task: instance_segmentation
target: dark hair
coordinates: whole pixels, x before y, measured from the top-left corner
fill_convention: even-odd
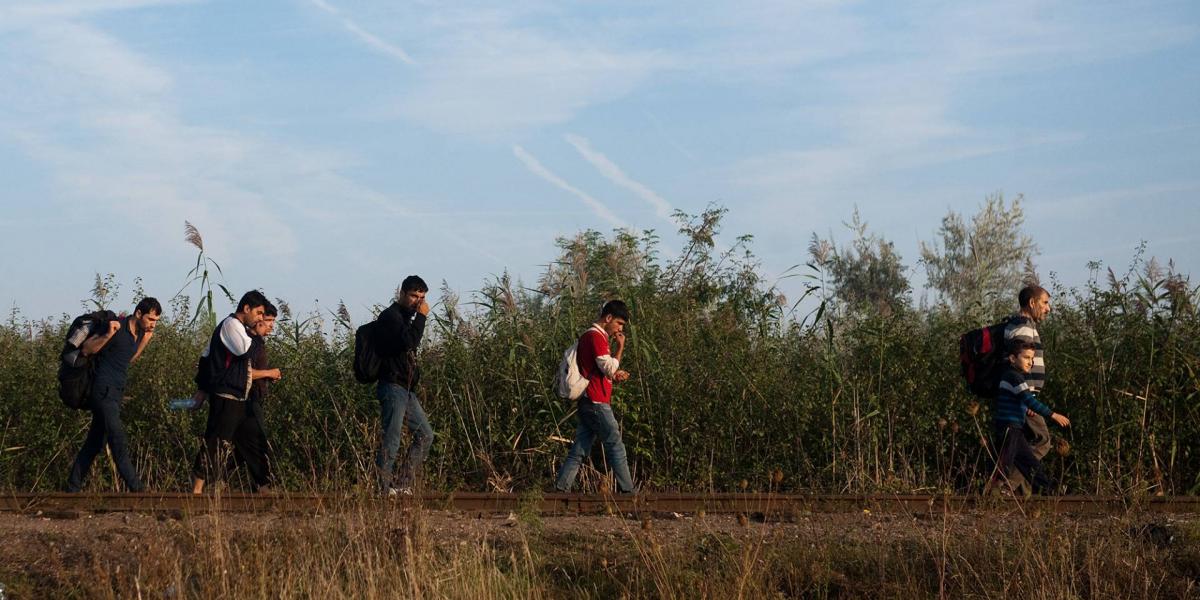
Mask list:
[[[160,315],[163,313],[162,307],[159,301],[152,297],[145,297],[135,306],[135,313],[140,313],[143,315],[147,315],[153,313]]]
[[[1008,347],[1008,354],[1015,356],[1027,350],[1032,350],[1036,351],[1036,345],[1030,342],[1021,341],[1014,343]]]
[[[1049,291],[1038,285],[1028,285],[1020,290],[1018,298],[1020,306],[1023,308],[1028,308],[1031,301],[1044,295],[1049,295]]]
[[[267,302],[264,306],[264,317],[278,317],[278,310],[276,306],[271,302]]]
[[[237,306],[237,311],[241,312],[243,308],[248,306],[251,310],[255,308],[264,307],[270,304],[269,300],[265,296],[264,294],[257,290],[251,290],[243,295]]]
[[[603,307],[600,314],[600,319],[604,319],[605,317],[610,315],[616,318],[624,319],[627,323],[631,321],[630,314],[628,308],[624,302],[620,300],[610,300]]]
[[[429,289],[425,281],[420,277],[416,275],[410,275],[404,279],[401,285],[400,290],[403,295],[413,291],[427,293]]]

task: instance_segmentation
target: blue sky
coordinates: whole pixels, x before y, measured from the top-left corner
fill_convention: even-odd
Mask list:
[[[972,214],[989,192],[1024,196],[1028,231],[1040,246],[1039,272],[1082,284],[1089,259],[1124,269],[1141,239],[1150,253],[1194,273],[1200,252],[1200,3],[1181,2],[843,2],[832,0],[743,3],[547,2],[365,2],[348,0],[234,1],[75,0],[0,3],[0,302],[36,317],[78,311],[96,272],[116,274],[127,290],[139,275],[147,291],[165,300],[180,288],[195,254],[183,240],[184,219],[196,224],[235,292],[257,287],[304,310],[345,301],[358,321],[409,272],[467,294],[505,269],[531,283],[555,255],[554,238],[588,228],[657,229],[668,253],[680,243],[668,215],[677,208],[695,214],[714,201],[730,209],[724,237],[749,234],[769,276],[803,261],[812,231],[847,242],[846,222],[856,205],[873,230],[894,241],[919,286],[918,241],[932,239],[947,209]]]

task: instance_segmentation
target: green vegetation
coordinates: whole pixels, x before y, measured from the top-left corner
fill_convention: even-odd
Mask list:
[[[716,207],[696,216],[679,215],[686,246],[664,259],[654,234],[585,232],[558,242],[561,253],[532,289],[501,276],[483,286],[470,304],[445,288],[422,347],[423,401],[437,434],[426,473],[426,485],[446,489],[522,490],[544,486],[573,437],[572,405],[552,394],[556,361],[607,298],[622,297],[635,311],[624,365],[635,377],[615,395],[635,476],[650,489],[718,490],[767,489],[776,470],[783,474],[775,489],[845,491],[979,490],[991,464],[980,436],[989,432],[988,417],[961,388],[956,345],[960,333],[1015,311],[1015,292],[1032,272],[1032,247],[1021,232],[1020,204],[991,199],[972,222],[946,217],[942,243],[926,248],[935,299],[914,304],[899,256],[855,216],[855,241],[846,251],[814,237],[810,262],[787,273],[809,283],[807,297],[787,299],[764,277],[745,237],[725,251],[713,244],[725,211]],[[1124,275],[1094,265],[1088,285],[1070,290],[1049,281],[1056,309],[1043,328],[1050,373],[1044,399],[1073,420],[1047,468],[1078,493],[1193,494],[1200,488],[1199,293],[1185,278],[1138,255]],[[283,321],[270,345],[272,360],[286,373],[266,404],[267,424],[284,487],[295,489],[355,489],[370,483],[379,416],[372,388],[355,383],[350,372],[353,329],[343,312],[300,316],[283,306]],[[55,397],[55,363],[68,317],[33,321],[14,310],[0,332],[0,488],[50,490],[59,487],[87,428],[87,413],[67,411]],[[151,489],[183,490],[203,416],[168,412],[166,399],[190,395],[196,356],[206,341],[212,282],[201,268],[201,308],[182,295],[174,299],[142,361],[132,367],[124,412],[135,461]],[[102,459],[93,474],[93,487],[111,490],[114,478]],[[972,263],[969,278],[949,275],[970,256],[990,258]],[[110,281],[99,301],[118,308]],[[582,479],[591,488],[607,484],[593,472]],[[1005,243],[1025,250],[1005,253]]]

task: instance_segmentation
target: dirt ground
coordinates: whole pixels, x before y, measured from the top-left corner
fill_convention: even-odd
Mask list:
[[[652,547],[657,552],[664,548],[687,560],[712,540],[737,548],[785,548],[823,552],[829,548],[869,550],[907,548],[918,554],[936,556],[939,549],[977,539],[980,545],[1019,530],[1035,532],[1031,539],[1043,539],[1036,531],[1044,527],[1047,546],[1067,540],[1116,539],[1136,556],[1140,548],[1200,557],[1200,516],[1129,515],[1084,517],[1024,516],[1018,513],[973,513],[917,518],[910,515],[858,513],[792,515],[784,519],[729,515],[623,514],[600,516],[547,516],[508,514],[470,514],[433,510],[398,510],[381,518],[401,528],[419,528],[425,541],[443,554],[465,546],[533,547],[543,562],[608,569],[610,565],[632,565]],[[8,589],[2,600],[39,597],[51,590],[74,589],[79,577],[93,577],[97,569],[140,569],[155,545],[150,540],[195,539],[199,532],[221,529],[227,537],[258,536],[305,527],[316,531],[345,529],[345,515],[241,514],[152,514],[118,513],[18,514],[0,513],[0,582]],[[1196,575],[1185,565],[1180,589],[1192,589]]]

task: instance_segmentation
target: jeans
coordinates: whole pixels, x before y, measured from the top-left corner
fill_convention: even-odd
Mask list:
[[[137,492],[143,491],[144,487],[131,461],[124,427],[120,417],[120,404],[124,389],[105,386],[98,386],[92,390],[89,398],[92,415],[91,424],[85,440],[72,466],[67,483],[67,492],[78,492],[82,489],[95,457],[103,450],[106,442],[111,450],[112,456],[121,477],[130,491]]]
[[[393,486],[393,473],[401,442],[403,426],[407,424],[412,438],[401,473],[395,482],[400,487],[410,487],[417,471],[428,455],[433,439],[434,433],[416,394],[399,385],[380,382],[375,390],[381,409],[382,442],[376,463],[379,473],[381,489],[386,490]]]
[[[995,428],[995,436],[1000,448],[998,460],[998,474],[1008,479],[1014,467],[1030,486],[1033,493],[1054,492],[1055,483],[1046,473],[1042,464],[1025,436],[1022,426],[1017,424],[997,424]]]
[[[574,442],[557,476],[555,488],[560,491],[569,491],[574,485],[581,463],[588,455],[595,439],[598,438],[602,441],[607,463],[612,468],[618,489],[624,493],[632,493],[634,488],[627,461],[626,449],[623,443],[619,426],[616,421],[610,404],[599,404],[591,402],[586,396],[578,403],[578,417],[579,421]]]
[[[1034,457],[1040,461],[1048,454],[1051,448],[1051,438],[1046,421],[1040,414],[1027,415],[1023,431],[1024,435],[1032,450]],[[1033,491],[1019,470],[1014,470],[1009,474],[1011,486],[1015,489],[1020,489],[1024,487],[1030,487],[1030,491]]]

